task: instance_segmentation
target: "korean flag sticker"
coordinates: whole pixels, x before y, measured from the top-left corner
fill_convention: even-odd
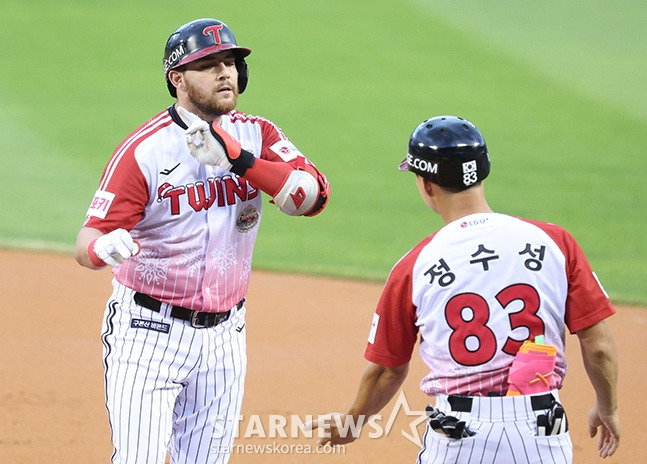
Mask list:
[[[463,163],[463,173],[468,173],[476,171],[477,169],[476,161],[474,160]]]

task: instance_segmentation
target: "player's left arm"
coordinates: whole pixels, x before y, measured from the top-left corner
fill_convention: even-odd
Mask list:
[[[329,198],[330,187],[326,177],[308,160],[301,154],[291,153],[287,160],[277,153],[272,153],[273,148],[281,139],[274,130],[271,137],[264,141],[264,148],[260,158],[256,158],[253,153],[243,149],[239,141],[235,139],[215,121],[208,123],[181,107],[177,107],[177,111],[188,126],[186,132],[187,144],[192,156],[200,162],[222,167],[247,180],[264,192],[270,195],[280,211],[292,216],[313,216],[321,212],[325,207]]]
[[[589,433],[592,438],[600,431],[598,442],[599,455],[604,458],[614,454],[619,445],[621,430],[617,407],[617,389],[618,367],[617,355],[614,340],[604,320],[576,333],[579,339],[585,369],[596,394],[596,402],[589,414]]]
[[[243,149],[240,144],[215,122],[210,124],[211,134],[225,147],[225,151],[232,165],[231,171],[244,178],[272,197],[272,201],[282,212],[291,216],[315,216],[325,208],[329,196],[330,186],[325,176],[308,160],[300,152],[296,154],[292,153],[287,161],[272,151],[275,144],[265,148],[260,158],[256,158],[253,154]],[[280,145],[280,140],[275,143]]]
[[[362,375],[355,400],[345,413],[331,413],[311,422],[309,429],[324,428],[326,433],[322,433],[318,444],[322,446],[329,444],[333,446],[352,442],[359,437],[349,433],[354,428],[342,426],[352,420],[354,424],[366,424],[370,417],[376,414],[384,408],[394,396],[405,380],[409,370],[409,363],[394,368],[373,363],[369,363]]]
[[[248,168],[243,177],[272,197],[272,201],[283,213],[293,216],[315,216],[325,208],[329,197],[330,186],[325,176],[318,171],[314,166],[301,155],[293,160],[288,162],[255,158],[252,166]]]

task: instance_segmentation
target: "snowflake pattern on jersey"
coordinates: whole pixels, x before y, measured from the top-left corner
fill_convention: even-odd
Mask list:
[[[157,252],[153,250],[149,250],[146,252],[142,252],[141,256],[139,257],[137,266],[135,267],[135,271],[139,273],[139,280],[144,280],[149,286],[153,281],[155,285],[159,285],[161,281],[167,280],[168,267],[171,258],[161,258]]]
[[[236,252],[238,247],[237,243],[228,242],[221,247],[215,249],[212,253],[215,265],[215,268],[218,272],[223,277],[228,269],[239,263],[236,257]]]
[[[203,255],[203,248],[197,244],[196,246],[189,248],[182,256],[178,262],[178,267],[185,267],[188,271],[190,277],[194,277],[195,273],[200,267],[202,263]]]
[[[252,258],[250,257],[248,258],[243,258],[242,269],[240,276],[240,281],[246,285],[249,284],[251,272],[252,272]]]

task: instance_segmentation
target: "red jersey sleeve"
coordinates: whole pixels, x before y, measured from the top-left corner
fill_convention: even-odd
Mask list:
[[[284,162],[289,164],[295,169],[300,169],[305,170],[316,178],[321,180],[322,175],[313,163],[307,158],[286,138],[281,130],[272,122],[262,119],[262,132],[263,146],[260,158],[264,160],[275,162]]]
[[[565,264],[568,282],[568,291],[565,312],[565,322],[571,334],[592,326],[616,313],[612,304],[593,271],[583,251],[571,234],[559,226],[551,224],[544,224],[539,226],[552,238],[562,251],[566,260]]]
[[[388,278],[378,304],[374,316],[368,343],[364,356],[368,361],[388,367],[397,367],[410,362],[417,339],[418,329],[416,325],[416,308],[412,301],[412,268],[418,255],[413,250],[394,266]]]
[[[135,157],[135,150],[141,140],[137,135],[140,131],[136,131],[117,147],[105,168],[97,191],[86,216],[85,227],[91,227],[107,233],[118,228],[122,228],[130,231],[141,218],[149,198],[148,183]]]

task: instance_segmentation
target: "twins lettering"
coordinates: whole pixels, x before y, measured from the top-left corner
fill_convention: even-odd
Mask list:
[[[169,201],[171,215],[180,215],[182,204],[188,205],[196,212],[209,209],[213,206],[221,207],[234,205],[239,201],[243,202],[258,197],[258,190],[242,178],[235,178],[227,176],[222,178],[210,178],[205,182],[190,183],[185,185],[175,186],[167,182],[163,183],[158,189],[157,202]]]

